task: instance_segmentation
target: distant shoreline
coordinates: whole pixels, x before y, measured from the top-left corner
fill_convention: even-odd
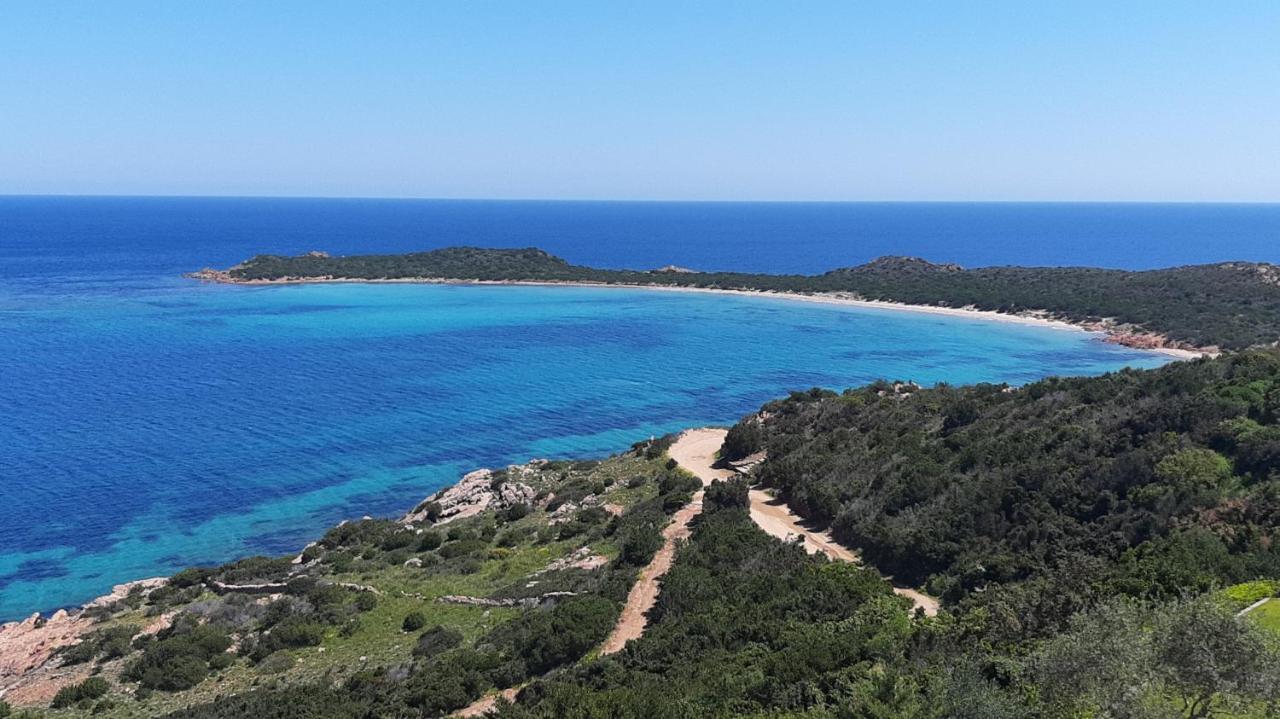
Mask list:
[[[1155,352],[1183,360],[1219,355],[1216,350],[1169,346],[1164,338],[1157,335],[1129,333],[1110,328],[1104,323],[1077,323],[1032,312],[1016,314],[965,307],[948,307],[863,299],[848,293],[829,293],[807,294],[796,292],[725,288],[713,288],[637,283],[541,280],[486,280],[424,277],[371,279],[367,278],[311,277],[272,279],[236,279],[224,271],[205,270],[184,275],[189,278],[211,283],[250,286],[267,286],[321,284],[420,284],[474,286],[517,286],[636,289],[671,292],[720,294],[783,299],[787,300],[977,319],[1090,333],[1101,341],[1134,349]]]

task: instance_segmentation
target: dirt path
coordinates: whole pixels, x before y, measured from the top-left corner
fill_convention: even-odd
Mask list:
[[[464,708],[456,712],[451,716],[458,717],[480,717],[494,711],[497,707],[497,702],[500,696],[508,702],[514,702],[520,687],[514,687],[486,695]]]
[[[620,651],[627,642],[641,637],[647,625],[647,613],[655,605],[659,592],[659,580],[672,567],[677,541],[690,536],[690,522],[702,511],[703,491],[697,491],[690,503],[678,511],[663,532],[663,545],[643,570],[630,592],[616,625],[603,644],[600,653],[606,655]],[[750,516],[759,526],[771,535],[785,540],[798,536],[804,538],[805,548],[811,553],[822,552],[839,561],[858,562],[857,554],[834,541],[828,532],[821,532],[804,527],[801,519],[780,501],[759,490],[750,490]],[[732,478],[735,474],[732,470],[713,467],[727,431],[723,429],[703,428],[683,432],[667,452],[682,467],[699,478],[705,487],[713,481]],[[493,711],[499,695],[514,701],[516,688],[488,695],[452,715],[458,717],[478,717]],[[895,587],[893,592],[910,599],[929,616],[936,615],[939,607],[937,600],[911,589]]]
[[[601,649],[601,654],[609,654],[621,650],[627,642],[641,636],[647,623],[646,615],[656,602],[659,591],[659,580],[670,568],[674,559],[676,541],[689,537],[691,520],[702,511],[703,491],[698,491],[690,503],[678,511],[663,532],[663,545],[648,566],[644,568],[629,594],[617,624]],[[733,475],[732,471],[714,468],[717,453],[723,442],[725,430],[703,428],[687,431],[681,434],[667,452],[681,467],[696,475],[706,485],[717,479],[727,479]]]
[[[802,538],[806,551],[812,554],[820,552],[835,560],[858,563],[860,559],[856,552],[836,542],[828,531],[821,531],[804,526],[803,519],[791,511],[786,504],[761,490],[750,490],[750,515],[754,522],[770,535],[786,540],[798,537]],[[681,449],[683,453],[677,457],[675,445],[669,454],[682,466],[701,478],[706,485],[714,479],[724,479],[733,475],[731,471],[712,467],[716,460],[716,454],[724,440],[726,430],[705,428],[684,433],[690,439]],[[894,592],[912,601],[914,607],[923,609],[926,616],[935,616],[941,607],[939,601],[914,589],[894,586]]]
[[[630,641],[639,638],[647,625],[647,613],[655,605],[659,592],[659,580],[672,567],[677,541],[688,537],[691,533],[690,523],[702,510],[703,491],[696,492],[689,504],[677,511],[668,525],[662,532],[663,544],[650,562],[641,572],[630,592],[615,627],[602,645],[600,653],[605,655],[618,652]],[[700,478],[705,486],[715,479],[724,479],[732,476],[732,472],[711,467],[723,441],[724,430],[697,429],[683,432],[668,451],[669,456]],[[488,694],[460,711],[454,712],[454,717],[479,717],[494,711],[499,696],[513,702],[519,688],[512,688],[499,693]]]

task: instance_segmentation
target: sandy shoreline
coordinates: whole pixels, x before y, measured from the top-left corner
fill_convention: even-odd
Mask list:
[[[1218,354],[1215,350],[1163,346],[1149,343],[1165,341],[1156,335],[1132,333],[1057,319],[1036,313],[1012,314],[966,307],[949,307],[864,299],[845,293],[808,294],[748,289],[712,288],[650,284],[611,283],[580,281],[496,280],[468,280],[436,278],[355,279],[351,278],[291,278],[276,280],[234,280],[219,272],[216,276],[205,276],[193,272],[189,277],[223,284],[258,286],[317,284],[409,284],[601,288],[704,293],[770,298],[894,311],[905,311],[945,316],[1011,323],[1088,333],[1096,336],[1100,340],[1139,350],[1150,351],[1181,359],[1191,359]]]

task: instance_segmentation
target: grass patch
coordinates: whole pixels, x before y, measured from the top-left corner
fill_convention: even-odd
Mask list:
[[[1272,599],[1250,612],[1247,616],[1251,618],[1264,628],[1277,634],[1280,635],[1280,600]]]

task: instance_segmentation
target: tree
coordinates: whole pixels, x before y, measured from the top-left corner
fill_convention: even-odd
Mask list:
[[[1064,715],[1080,712],[1119,719],[1175,715],[1188,719],[1237,714],[1268,704],[1274,711],[1280,689],[1280,651],[1274,638],[1206,597],[1152,605],[1128,599],[1116,600],[1074,617],[1068,631],[1046,645],[1036,657],[1037,680],[1048,703]]]

